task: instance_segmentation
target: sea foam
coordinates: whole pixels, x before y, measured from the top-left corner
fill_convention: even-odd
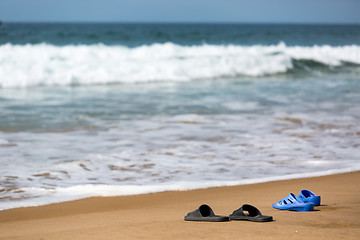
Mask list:
[[[293,60],[308,60],[331,66],[340,66],[344,62],[360,64],[360,46],[356,45],[340,46],[314,46],[310,47],[298,46],[286,46],[283,42],[277,45],[267,46],[256,45],[252,46],[224,45],[181,46],[172,43],[145,45],[132,48],[121,46],[109,46],[101,44],[89,45],[76,45],[56,46],[43,43],[33,45],[29,44],[21,45],[4,44],[0,46],[0,88],[17,88],[35,86],[59,86],[105,84],[116,83],[167,82],[188,81],[196,79],[208,79],[224,77],[232,77],[241,75],[254,77],[284,73],[294,68]]]
[[[20,202],[18,201],[10,201],[1,203],[0,211],[3,210],[22,207],[26,207],[39,206],[87,198],[94,197],[102,197],[123,196],[154,193],[169,191],[182,191],[217,187],[243,185],[253,184],[276,181],[295,179],[302,178],[317,177],[335,174],[346,173],[360,170],[360,166],[357,169],[349,168],[307,173],[295,174],[291,174],[283,176],[268,177],[264,178],[248,179],[236,181],[208,181],[199,183],[193,182],[179,182],[171,184],[157,185],[148,185],[144,186],[134,185],[94,185],[90,184],[67,187],[59,187],[51,189],[41,188],[22,188],[21,191],[25,191],[29,194],[37,195],[36,199],[26,199]]]

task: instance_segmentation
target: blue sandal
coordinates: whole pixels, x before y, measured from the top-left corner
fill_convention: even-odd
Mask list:
[[[300,195],[299,193],[298,199],[306,203],[313,203],[315,207],[316,206],[320,206],[321,198],[321,197],[316,195],[312,192],[309,190],[301,190]]]
[[[279,201],[275,204],[272,204],[273,207],[277,209],[283,210],[300,211],[313,211],[314,205],[313,203],[305,203],[303,202],[299,199],[292,193],[291,192],[288,196],[283,199]]]

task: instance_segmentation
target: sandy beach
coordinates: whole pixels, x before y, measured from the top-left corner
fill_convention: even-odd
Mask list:
[[[143,195],[112,197],[99,197],[38,207],[13,209],[0,212],[0,239],[103,239],[286,239],[290,238],[295,239],[360,239],[360,188],[359,184],[360,172],[341,174],[321,177],[291,180],[239,186],[215,188],[200,190],[156,193]],[[234,221],[218,223],[194,222],[188,222],[183,219],[188,212],[194,210],[203,203],[209,204],[217,215],[229,215],[234,210],[246,203],[253,205],[260,209],[264,215],[272,215],[275,221],[267,223],[258,223],[243,221]],[[270,204],[284,197],[291,192],[297,194],[302,189],[309,189],[322,196],[322,205],[318,207],[312,212],[295,212],[275,210]]]
[[[3,18],[0,36],[0,239],[207,239],[310,239],[359,239],[359,175],[360,95],[360,24],[290,24],[286,22],[212,22],[191,22],[187,19],[183,22],[108,22],[104,21],[74,22],[69,21],[11,22]],[[227,216],[245,204],[251,204],[276,220],[269,223],[238,222],[212,223],[184,221],[184,216],[202,204],[208,204],[218,214]],[[309,189],[322,197],[323,206],[317,207],[314,212],[298,213],[273,209],[271,204],[293,193],[298,195],[301,189]],[[353,173],[314,178],[309,176],[353,172]],[[273,182],[254,184],[263,181]]]

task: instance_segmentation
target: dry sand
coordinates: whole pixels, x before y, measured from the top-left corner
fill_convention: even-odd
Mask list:
[[[360,239],[360,172],[349,173],[313,178],[300,179],[230,187],[213,188],[202,190],[171,192],[131,196],[89,198],[81,200],[37,207],[13,209],[0,212],[0,239],[21,239],[25,240],[40,239],[73,239],[114,239],[118,240],[137,239],[273,239]],[[217,215],[228,215],[234,210],[246,203],[256,206],[265,215],[272,215],[275,221],[266,223],[258,223],[243,221],[234,221],[218,223],[196,222],[183,221],[184,216],[190,211],[194,210],[203,203],[209,204]],[[316,207],[314,212],[294,212],[277,210],[272,208],[271,203],[283,198],[291,192],[298,194],[301,189],[309,189],[322,197],[322,206]]]

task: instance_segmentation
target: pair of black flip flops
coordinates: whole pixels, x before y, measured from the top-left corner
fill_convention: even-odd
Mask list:
[[[207,204],[203,204],[196,210],[188,213],[184,218],[187,221],[199,221],[216,222],[220,222],[232,220],[245,220],[257,222],[268,222],[273,220],[272,216],[268,216],[262,215],[260,211],[255,207],[249,204],[245,204],[240,208],[236,210],[228,216],[222,216],[216,215],[211,208]]]

